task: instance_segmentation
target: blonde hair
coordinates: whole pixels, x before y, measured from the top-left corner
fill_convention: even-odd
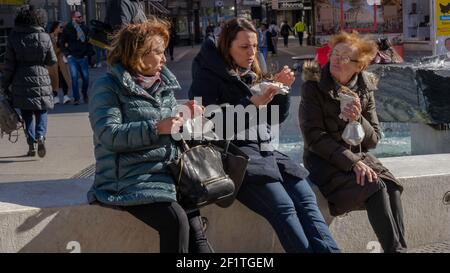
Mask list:
[[[162,38],[164,42],[164,47],[168,47],[170,23],[165,20],[151,16],[146,22],[138,24],[130,24],[123,27],[115,34],[112,42],[112,46],[107,58],[108,63],[112,65],[120,63],[125,67],[125,69],[131,72],[135,72],[139,62],[143,56],[147,54],[154,49],[155,43],[158,37]]]
[[[364,67],[370,64],[373,59],[376,55],[378,48],[375,42],[361,36],[356,30],[351,33],[345,32],[341,32],[338,34],[332,36],[329,42],[330,49],[332,50],[337,44],[344,43],[348,44],[357,49],[357,59]]]

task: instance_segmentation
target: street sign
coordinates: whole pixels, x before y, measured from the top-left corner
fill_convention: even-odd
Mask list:
[[[219,7],[223,7],[224,4],[222,0],[216,0],[215,2],[215,6],[221,8]]]
[[[74,5],[81,5],[81,0],[66,0],[67,4],[71,6]]]

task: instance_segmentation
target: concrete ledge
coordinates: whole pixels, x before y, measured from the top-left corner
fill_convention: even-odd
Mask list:
[[[124,211],[88,205],[85,197],[92,181],[87,179],[45,181],[0,184],[0,252],[158,252],[159,239],[156,232]],[[444,194],[450,191],[450,154],[388,158],[381,160],[405,185],[403,199],[408,247],[413,248],[432,243],[450,240],[450,205],[443,203]],[[208,236],[217,252],[284,252],[277,238],[267,221],[249,210],[236,201],[231,208],[224,209],[214,206],[205,207],[202,212],[209,220]],[[369,252],[368,243],[377,240],[371,229],[364,211],[353,212],[343,217],[333,218],[329,217],[325,201],[318,195],[319,204],[340,247],[346,252]]]

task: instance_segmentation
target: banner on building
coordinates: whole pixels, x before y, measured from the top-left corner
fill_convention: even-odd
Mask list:
[[[450,0],[436,0],[436,9],[435,7],[436,15],[436,35],[439,37],[445,36],[450,36]]]
[[[402,0],[315,0],[315,7],[316,35],[330,35],[342,30],[357,30],[361,32],[384,33],[403,33],[403,27]]]
[[[24,0],[0,0],[0,5],[24,5],[26,1]]]

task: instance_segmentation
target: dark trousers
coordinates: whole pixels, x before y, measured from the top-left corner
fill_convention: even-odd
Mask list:
[[[387,186],[370,197],[366,202],[366,208],[369,220],[376,235],[385,253],[402,252],[406,252],[407,246],[405,240],[405,235],[403,217],[403,211],[399,188],[395,183],[388,181],[384,183]]]
[[[190,252],[199,253],[209,253],[213,251],[208,243],[205,235],[203,231],[203,223],[199,211],[196,210],[187,214],[183,208],[176,202],[162,202],[136,206],[124,207],[124,209],[137,218],[158,231],[160,238],[160,253],[186,253]]]
[[[305,33],[301,32],[297,32],[300,46],[304,45],[303,44],[303,34]]]
[[[289,36],[288,35],[284,35],[286,36],[283,36],[284,46],[287,47],[288,47],[288,40]]]

